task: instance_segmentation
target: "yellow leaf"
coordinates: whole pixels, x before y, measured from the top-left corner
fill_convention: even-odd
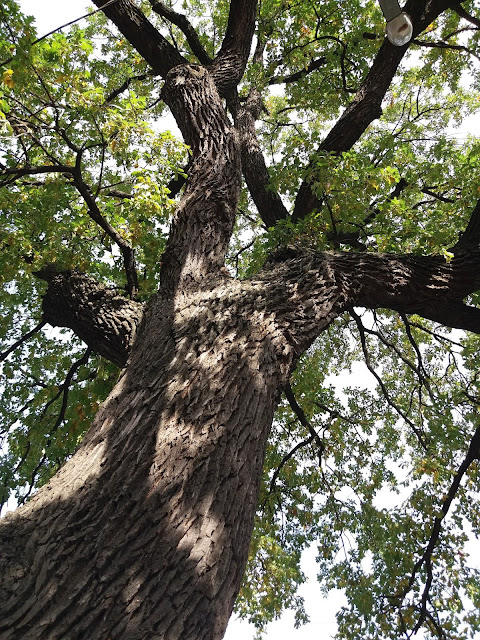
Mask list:
[[[447,263],[448,264],[449,264],[454,256],[454,254],[450,252],[443,248],[442,249],[442,253]]]
[[[2,73],[2,81],[7,87],[12,88],[14,87],[15,83],[12,78],[13,74],[13,70],[12,69],[8,69]]]

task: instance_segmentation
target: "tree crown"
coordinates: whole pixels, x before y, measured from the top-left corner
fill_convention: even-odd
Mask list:
[[[159,287],[162,256],[169,237],[169,227],[195,156],[192,140],[181,140],[162,119],[169,111],[162,88],[171,69],[186,64],[207,68],[214,80],[229,120],[241,136],[244,180],[225,264],[231,276],[242,280],[254,277],[270,258],[288,247],[308,251],[436,256],[446,263],[477,249],[479,142],[473,137],[457,137],[454,128],[478,109],[479,24],[473,3],[408,2],[416,30],[412,44],[399,50],[384,41],[384,20],[377,2],[320,2],[269,0],[260,3],[184,1],[180,13],[176,5],[153,0],[133,4],[123,0],[39,41],[31,18],[24,16],[15,0],[5,0],[0,10],[0,127],[3,135],[0,156],[0,279],[0,323],[3,343],[1,499],[4,504],[11,492],[22,502],[70,457],[116,378],[118,367],[85,347],[69,330],[49,331],[42,315],[42,299],[55,273],[80,271],[103,283],[114,294],[147,304]],[[395,638],[423,627],[431,637],[459,639],[480,628],[480,575],[469,561],[469,535],[479,535],[478,472],[477,333],[461,334],[437,322],[391,310],[351,310],[328,328],[302,357],[283,398],[270,437],[247,577],[236,609],[262,629],[286,607],[294,607],[300,624],[307,616],[296,590],[304,579],[299,563],[302,550],[316,542],[322,589],[345,588],[349,603],[339,614],[339,638]],[[370,372],[374,384],[339,389],[334,378],[360,364]],[[142,39],[118,12],[127,3],[145,19]],[[225,78],[221,61],[232,58],[231,77]],[[472,292],[468,304],[476,306],[478,294]]]

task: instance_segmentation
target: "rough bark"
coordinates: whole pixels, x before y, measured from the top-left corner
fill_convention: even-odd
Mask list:
[[[4,603],[0,625],[1,640],[75,638],[215,639],[222,637],[241,581],[248,550],[266,441],[279,393],[299,355],[336,316],[351,305],[388,306],[406,311],[442,308],[446,299],[455,303],[480,284],[473,261],[446,264],[442,259],[373,255],[307,253],[288,248],[277,254],[256,279],[242,283],[221,274],[208,278],[208,286],[177,289],[173,296],[159,296],[146,314],[122,376],[73,459],[27,505],[6,518],[1,527],[2,571],[0,602]]]
[[[201,286],[204,279],[222,267],[233,228],[240,189],[241,170],[238,137],[226,114],[211,74],[203,67],[192,65],[183,65],[172,70],[167,77],[162,96],[170,107],[185,140],[193,151],[185,193],[175,214],[165,252],[162,258],[161,282],[163,290],[171,294],[177,287]]]
[[[266,440],[277,397],[288,372],[288,359],[276,360],[273,344],[282,337],[257,308],[254,296],[247,302],[239,284],[229,286],[221,267],[233,227],[240,185],[240,152],[236,134],[228,120],[211,74],[200,66],[177,66],[167,76],[163,94],[192,150],[191,176],[173,222],[162,264],[160,293],[140,325],[121,379],[103,407],[77,453],[34,499],[2,522],[2,594],[1,638],[208,638],[222,638],[240,584],[247,557]],[[45,320],[71,326],[99,351],[123,365],[136,323],[120,338],[107,336],[104,344],[98,344],[102,329],[116,315],[131,318],[139,308],[116,298],[80,274],[42,274],[50,283],[44,306]]]
[[[238,85],[244,73],[249,55],[256,22],[256,16],[257,0],[231,0],[227,27],[221,47],[215,60],[212,65],[211,70],[213,77],[220,93],[225,96]]]
[[[257,300],[263,297],[260,285],[245,287],[222,276],[211,289],[187,295],[183,292],[170,301],[160,297],[148,313],[124,373],[75,456],[30,503],[7,518],[2,528],[3,563],[10,563],[10,572],[3,571],[1,601],[5,603],[0,628],[0,638],[183,638],[222,638],[239,587],[247,556],[266,441],[278,395],[293,362],[293,353],[273,318]]]
[[[127,358],[143,313],[143,305],[125,298],[114,291],[108,289],[84,274],[74,271],[57,272],[54,268],[45,268],[34,275],[48,282],[48,288],[42,301],[43,320],[54,326],[69,328],[96,352],[121,367],[126,364]]]
[[[289,214],[279,195],[271,189],[268,169],[256,135],[255,124],[263,108],[263,104],[260,92],[255,88],[250,91],[248,98],[238,111],[236,122],[241,142],[242,162],[243,174],[250,193],[260,215],[266,227],[273,227],[277,221],[287,218]]]
[[[39,273],[49,284],[43,305],[44,318],[53,324],[71,327],[94,350],[124,367],[119,381],[102,407],[79,449],[55,477],[26,504],[0,523],[0,640],[108,639],[217,640],[222,639],[246,565],[266,443],[279,395],[300,355],[341,312],[354,306],[385,307],[407,313],[419,313],[449,325],[480,331],[479,311],[463,304],[464,297],[480,287],[478,253],[460,254],[449,265],[441,258],[306,252],[288,247],[276,253],[258,276],[242,283],[228,276],[222,265],[234,223],[240,185],[242,147],[221,99],[241,78],[251,42],[256,4],[253,0],[233,1],[223,46],[210,68],[186,64],[129,0],[120,0],[104,10],[165,80],[162,97],[171,109],[192,152],[188,182],[173,221],[160,272],[161,289],[146,311],[79,273],[46,271]],[[244,163],[253,156],[243,147]]]
[[[0,636],[4,640],[20,638],[30,640],[129,638],[181,640],[218,639],[223,636],[246,564],[266,443],[278,396],[299,356],[333,319],[350,306],[386,307],[433,316],[452,305],[462,308],[461,297],[480,286],[477,256],[455,259],[448,265],[442,258],[304,252],[288,247],[274,255],[263,271],[251,281],[239,282],[219,272],[203,279],[200,287],[176,288],[172,295],[160,295],[146,313],[122,375],[74,457],[27,505],[7,517],[0,528],[2,578]],[[480,331],[479,311],[464,307],[477,316],[475,330]],[[56,297],[72,293],[58,287]]]

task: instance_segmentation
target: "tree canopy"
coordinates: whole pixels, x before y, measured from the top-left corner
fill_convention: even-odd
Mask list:
[[[171,133],[170,109],[183,132],[189,130],[166,87],[168,74],[187,64],[193,77],[207,69],[222,100],[226,129],[235,128],[241,151],[242,183],[223,272],[236,282],[255,282],[270,265],[290,265],[315,255],[364,266],[371,287],[386,291],[374,305],[360,290],[356,304],[329,318],[319,336],[307,341],[281,398],[268,439],[248,564],[235,610],[262,630],[286,608],[294,608],[299,626],[309,618],[296,589],[305,579],[300,568],[301,551],[316,544],[320,589],[343,589],[349,602],[338,614],[338,639],[408,638],[421,630],[426,638],[465,639],[480,631],[480,570],[472,554],[472,540],[480,536],[479,468],[480,444],[478,358],[479,344],[480,141],[473,136],[458,135],[455,130],[480,107],[479,55],[480,12],[474,2],[408,1],[406,8],[415,23],[413,41],[398,48],[384,40],[385,21],[375,1],[254,0],[95,1],[89,18],[39,39],[32,17],[24,16],[15,0],[4,0],[0,8],[0,324],[2,341],[0,503],[13,496],[23,504],[71,458],[128,359],[123,351],[86,336],[52,284],[60,274],[97,280],[115,303],[134,310],[148,306],[158,291],[173,218],[196,171],[196,157],[204,138]],[[336,378],[361,362],[374,384],[340,389]],[[398,284],[379,278],[384,260],[400,256]],[[458,297],[446,293],[443,307],[425,297],[425,288],[445,288],[435,267]],[[238,75],[233,86],[219,61],[235,56],[245,61],[228,72]],[[407,271],[414,274],[407,298],[400,298]]]

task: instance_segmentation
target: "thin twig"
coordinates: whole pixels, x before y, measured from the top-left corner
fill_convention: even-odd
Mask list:
[[[39,43],[51,35],[66,28],[67,27],[93,15],[101,11],[119,0],[108,0],[101,8],[94,10],[83,15],[56,28],[37,39],[29,44],[30,48]],[[1,62],[0,61],[0,66],[6,65],[15,59],[15,55]]]
[[[412,421],[408,417],[405,413],[392,399],[383,381],[371,364],[368,350],[366,342],[365,329],[360,318],[353,309],[349,309],[349,313],[353,318],[357,326],[360,336],[362,350],[364,355],[365,363],[368,369],[376,379],[387,402],[387,404],[395,410],[411,428],[417,437],[422,447],[428,452],[428,445],[423,434]]]
[[[55,401],[61,394],[63,397],[59,413],[55,422],[50,431],[49,438],[47,441],[47,446],[51,445],[51,436],[60,426],[64,420],[68,402],[68,395],[70,390],[70,386],[74,376],[79,368],[87,363],[92,353],[91,347],[88,347],[83,355],[80,359],[73,363],[69,370],[63,383],[59,388],[59,392],[54,396]],[[30,486],[26,494],[19,500],[20,504],[24,503],[33,490],[37,474],[47,458],[47,452],[45,452],[32,472],[30,482]],[[48,402],[42,413],[42,417],[44,416],[48,407],[52,404],[53,400]]]
[[[46,325],[46,321],[42,321],[38,324],[31,330],[25,334],[5,351],[0,353],[0,362],[2,362],[16,349],[25,342],[31,337],[38,332]]]
[[[300,442],[288,453],[283,457],[279,465],[276,469],[272,477],[270,484],[270,494],[274,491],[276,482],[281,470],[285,465],[295,454],[298,450],[316,441],[319,451],[319,464],[324,450],[324,446],[323,442],[318,434],[308,420],[305,413],[296,400],[292,389],[290,383],[287,383],[284,391],[287,399],[292,409],[299,421],[311,434],[309,438]]]

